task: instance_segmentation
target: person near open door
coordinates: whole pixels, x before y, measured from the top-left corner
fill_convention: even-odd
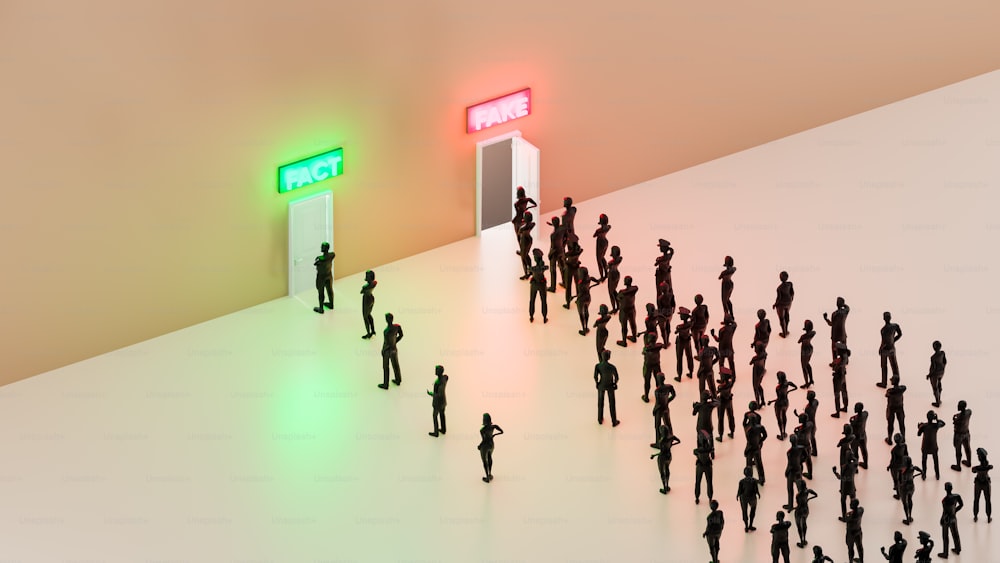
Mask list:
[[[526,222],[526,215],[529,209],[537,207],[537,203],[531,198],[526,196],[526,192],[524,186],[518,186],[516,190],[516,199],[513,204],[514,210],[514,215],[511,221],[515,233],[518,234],[518,240],[520,243],[520,233],[522,225]],[[523,250],[518,254],[524,255]]]
[[[523,220],[517,230],[519,249],[518,253],[521,259],[524,274],[519,278],[523,281],[531,278],[531,250],[533,242],[532,231],[536,225],[532,213],[527,210],[523,215]]]
[[[322,242],[321,249],[322,254],[316,257],[314,261],[314,265],[316,269],[316,286],[318,293],[318,297],[319,305],[312,310],[323,315],[325,308],[333,309],[332,265],[336,254],[330,250],[330,244],[327,242]],[[324,301],[325,295],[330,300]]]

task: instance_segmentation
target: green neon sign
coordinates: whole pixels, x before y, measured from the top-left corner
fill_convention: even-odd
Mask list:
[[[343,148],[339,148],[288,164],[278,168],[278,192],[282,193],[310,185],[332,177],[338,176],[343,173]]]

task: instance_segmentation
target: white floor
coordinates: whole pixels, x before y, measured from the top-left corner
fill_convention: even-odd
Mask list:
[[[550,322],[529,324],[512,233],[505,227],[394,264],[376,266],[378,338],[363,342],[358,275],[336,281],[337,311],[319,317],[297,299],[280,299],[0,389],[0,558],[4,561],[707,561],[709,552],[702,537],[708,503],[693,504],[693,418],[687,415],[696,385],[685,379],[673,408],[673,423],[683,443],[674,450],[672,493],[661,496],[653,453],[650,406],[641,402],[640,348],[612,349],[623,379],[617,396],[622,426],[595,423],[594,336],[580,337],[575,313],[560,308],[562,294],[550,295]],[[928,530],[940,547],[940,499],[947,479],[967,502],[959,517],[964,551],[952,561],[1000,561],[994,525],[972,522],[972,476],[952,471],[951,417],[960,398],[972,407],[973,448],[985,447],[1000,461],[994,425],[1000,423],[993,343],[1000,307],[996,297],[1000,143],[1000,71],[578,205],[578,231],[585,235],[586,265],[594,266],[590,236],[601,211],[612,218],[611,241],[624,252],[623,274],[636,278],[640,306],[651,299],[656,240],[663,236],[675,245],[674,278],[680,305],[691,306],[694,293],[704,293],[715,323],[722,318],[717,277],[725,254],[735,257],[738,358],[737,417],[751,398],[748,361],[755,310],[771,308],[779,270],[789,270],[797,292],[792,314],[793,338],[807,317],[818,323],[815,361],[821,422],[809,538],[839,563],[847,558],[833,466],[842,422],[832,420],[827,348],[829,332],[820,318],[843,295],[851,307],[849,397],[870,409],[871,468],[858,476],[869,562],[899,529],[915,551],[917,530]],[[949,359],[941,417],[941,480],[917,481],[915,524],[903,527],[901,505],[891,498],[882,391],[877,388],[879,326],[887,309],[905,333],[898,346],[907,404],[910,451],[919,450],[916,429],[932,402],[926,375],[932,340],[941,339]],[[743,439],[717,445],[715,491],[727,518],[722,561],[769,561],[769,526],[784,500],[784,443],[769,439],[764,450],[768,473],[754,534],[743,534],[734,491],[743,465]],[[380,347],[384,312],[392,311],[406,334],[400,345],[403,385],[381,391]],[[447,436],[430,438],[433,365],[443,364],[450,376]],[[497,441],[493,484],[483,484],[476,445],[483,411],[506,431]],[[773,394],[774,373],[782,369],[801,382],[795,338],[771,342],[766,390]],[[793,547],[792,561],[810,562],[811,551]],[[594,289],[594,310],[607,299],[604,286]],[[763,415],[772,437],[776,431],[770,408]],[[801,409],[804,392],[794,392],[791,406]],[[664,367],[673,370],[673,349],[664,353]],[[572,187],[544,187],[572,195]]]

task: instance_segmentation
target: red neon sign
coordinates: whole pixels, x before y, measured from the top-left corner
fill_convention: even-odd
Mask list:
[[[467,108],[467,133],[472,133],[529,115],[531,111],[531,94],[530,87],[526,89],[484,102]]]

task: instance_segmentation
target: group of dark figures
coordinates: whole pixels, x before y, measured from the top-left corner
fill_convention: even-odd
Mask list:
[[[737,378],[733,338],[737,326],[732,302],[735,259],[726,255],[720,275],[723,319],[719,330],[707,330],[710,316],[702,294],[695,295],[693,309],[676,305],[670,264],[675,251],[667,240],[658,240],[660,254],[654,262],[656,302],[646,304],[645,332],[637,332],[636,297],[638,289],[631,276],[621,277],[622,249],[611,245],[608,260],[610,222],[607,214],[601,214],[594,234],[598,277],[593,277],[579,259],[583,253],[575,227],[576,210],[571,198],[565,198],[561,217],[552,217],[548,266],[542,249],[532,248],[534,202],[519,189],[512,221],[517,237],[524,280],[530,280],[529,321],[534,321],[536,301],[540,298],[543,321],[548,322],[547,293],[557,292],[557,274],[565,291],[565,309],[575,300],[583,336],[595,327],[598,362],[593,372],[598,394],[598,422],[602,424],[607,401],[613,426],[619,426],[614,397],[620,378],[606,345],[609,335],[608,324],[617,312],[621,330],[620,347],[642,340],[644,390],[640,398],[647,403],[653,389],[654,447],[664,495],[669,491],[671,449],[681,441],[672,431],[669,406],[678,394],[661,369],[660,356],[674,334],[677,383],[683,380],[685,361],[689,380],[697,375],[700,400],[693,404],[692,415],[696,417],[695,503],[699,503],[704,480],[711,508],[705,532],[713,562],[717,560],[724,519],[713,494],[712,467],[715,456],[713,419],[717,416],[717,441],[722,442],[727,420],[730,438],[734,437],[733,387]],[[774,399],[766,400],[763,385],[771,327],[765,309],[759,309],[754,329],[751,377],[754,396],[742,424],[746,440],[744,477],[736,489],[746,533],[753,531],[759,488],[765,481],[761,452],[767,433],[758,410],[773,404],[779,440],[789,440],[785,476],[789,501],[782,507],[793,516],[801,548],[805,548],[809,501],[817,496],[805,481],[813,479],[812,457],[817,456],[816,431],[818,405],[811,362],[816,331],[811,320],[805,320],[799,341],[803,382],[799,386],[778,370]],[[939,480],[937,433],[944,425],[932,409],[916,429],[921,441],[921,468],[916,468],[906,449],[903,401],[906,385],[901,385],[895,347],[903,332],[886,311],[879,349],[882,378],[876,385],[886,390],[887,444],[893,445],[889,467],[897,499],[903,503],[905,525],[912,523],[912,502],[915,475],[926,479],[928,457]],[[841,519],[846,525],[846,541],[851,561],[864,561],[861,521],[864,510],[856,496],[855,474],[868,467],[867,410],[858,402],[839,442],[840,462],[832,471],[840,483]],[[972,468],[969,423],[972,412],[962,400],[953,418],[956,459],[953,470],[971,467],[975,475],[974,520],[978,520],[980,498],[984,496],[987,518],[991,521],[990,469],[986,449],[977,449],[979,464]],[[847,346],[846,320],[851,310],[841,296],[833,312],[822,316],[830,329],[835,419],[848,412],[847,368],[852,353]],[[947,482],[941,517],[943,549],[937,556],[948,557],[949,539],[954,539],[953,553],[962,551],[955,514],[965,505]],[[780,272],[773,309],[778,317],[781,338],[788,337],[794,289],[787,272]],[[941,407],[941,385],[947,361],[940,342],[934,342],[928,375],[935,407]],[[772,561],[789,560],[788,531],[792,524],[780,511],[772,528]],[[790,391],[808,389],[804,412],[792,411],[799,422],[790,435],[786,430]],[[597,320],[590,326],[591,290],[606,281],[611,308],[600,304]],[[898,531],[893,545],[882,550],[887,560],[900,562],[906,543]],[[929,535],[920,531],[921,548],[917,553],[917,561],[928,560],[934,544]],[[819,547],[813,547],[816,562],[828,560]],[[671,321],[676,312],[681,321],[671,333]]]
[[[620,377],[606,346],[609,336],[608,324],[616,312],[621,326],[620,347],[642,340],[644,390],[640,398],[648,403],[653,390],[654,455],[660,475],[662,494],[668,494],[673,447],[682,441],[671,431],[670,404],[678,395],[661,370],[660,353],[671,345],[670,334],[675,335],[676,383],[683,380],[685,359],[689,380],[697,374],[700,400],[693,403],[692,416],[696,416],[695,502],[699,504],[703,480],[711,508],[704,533],[713,562],[718,562],[724,516],[714,495],[712,475],[715,456],[713,415],[718,416],[717,442],[723,442],[724,424],[728,420],[729,438],[734,439],[733,388],[737,379],[733,338],[737,327],[732,306],[734,259],[726,256],[719,276],[724,317],[719,330],[708,330],[709,313],[702,294],[695,295],[693,309],[676,305],[670,263],[675,251],[666,239],[657,241],[661,254],[655,260],[656,301],[646,305],[645,332],[637,332],[635,299],[638,289],[631,276],[620,277],[621,248],[609,245],[607,235],[611,228],[607,214],[600,214],[595,232],[598,278],[580,263],[583,252],[574,227],[576,211],[571,198],[565,198],[562,217],[552,217],[548,265],[542,250],[532,247],[534,202],[519,187],[512,221],[517,237],[524,280],[529,280],[529,321],[534,321],[536,301],[540,299],[543,322],[548,322],[547,293],[555,293],[558,273],[565,289],[565,309],[575,301],[583,336],[595,327],[598,361],[593,372],[598,395],[598,422],[603,424],[606,401],[613,426],[620,425],[614,400]],[[766,400],[763,385],[771,327],[765,309],[758,309],[750,363],[754,398],[743,418],[745,470],[736,492],[746,533],[753,531],[759,492],[765,481],[761,452],[768,435],[758,410],[773,405],[778,429],[777,439],[789,441],[785,474],[788,499],[771,527],[773,562],[789,561],[789,530],[794,522],[801,548],[805,548],[810,501],[818,496],[806,483],[813,478],[812,457],[817,456],[816,431],[818,405],[811,363],[815,333],[813,322],[805,320],[799,340],[803,384],[798,386],[778,370],[774,399]],[[876,385],[886,389],[887,444],[892,446],[889,466],[896,498],[902,502],[906,525],[911,524],[915,476],[926,479],[928,456],[939,480],[937,433],[944,425],[932,409],[916,430],[921,439],[921,468],[916,468],[906,448],[903,397],[907,386],[901,385],[895,347],[903,332],[886,311],[879,349],[882,378]],[[859,469],[868,469],[867,410],[858,402],[838,444],[840,459],[832,474],[840,481],[841,521],[845,523],[849,560],[861,562],[864,558],[861,521],[864,513],[853,480]],[[972,467],[969,423],[972,412],[962,400],[953,419],[956,462],[951,469],[961,471],[963,465],[972,469],[974,477],[974,520],[978,521],[980,497],[984,497],[987,519],[991,521],[990,465],[985,448],[977,448],[978,465]],[[831,362],[835,409],[833,419],[849,411],[846,375],[851,353],[847,345],[846,321],[851,308],[839,297],[834,312],[822,316],[831,330]],[[948,557],[949,539],[954,539],[953,553],[961,552],[956,515],[965,505],[950,483],[946,483],[941,518],[943,550],[937,556]],[[382,351],[383,382],[377,387],[388,390],[390,367],[395,385],[401,385],[397,346],[404,332],[387,312]],[[325,242],[316,260],[319,313],[333,306],[331,266],[334,255]],[[774,305],[782,338],[789,336],[789,315],[795,294],[787,272],[780,272]],[[446,433],[445,417],[447,376],[442,366],[436,366],[432,405],[435,437]],[[479,449],[487,483],[492,481],[493,438],[504,431],[484,412]],[[947,361],[940,342],[935,341],[928,375],[936,408],[941,406],[941,385]],[[375,274],[369,270],[361,291],[366,340],[375,335],[373,317]],[[790,391],[808,389],[803,412],[793,411],[798,423],[790,435],[786,430]],[[602,303],[595,323],[590,326],[591,289],[606,281],[612,309]],[[896,531],[893,545],[881,551],[889,562],[901,561],[908,542]],[[920,531],[916,561],[930,561],[934,543],[926,532]],[[832,561],[819,546],[813,546],[814,562]],[[675,312],[681,319],[672,332],[670,325]],[[714,379],[718,363],[720,379]]]
[[[394,321],[394,314],[386,312],[385,316],[386,326],[383,332],[382,358],[383,382],[377,385],[380,389],[389,390],[390,370],[393,376],[391,381],[398,386],[402,383],[397,346],[404,336],[402,327]],[[335,254],[331,252],[329,243],[324,242],[321,246],[321,255],[317,256],[314,262],[316,269],[316,284],[319,300],[319,306],[314,308],[315,312],[323,314],[325,309],[333,309],[332,264]],[[430,436],[437,437],[447,433],[445,410],[447,405],[446,388],[449,378],[440,364],[435,369],[435,379],[432,390],[426,390],[432,398],[433,431],[429,432]],[[493,480],[492,467],[492,458],[494,447],[494,436],[503,434],[502,428],[492,423],[489,413],[484,413],[481,431],[481,441],[478,447],[485,472],[483,481],[488,483]],[[362,301],[362,315],[366,333],[361,338],[367,340],[376,335],[374,319],[372,314],[375,302],[374,291],[378,283],[372,270],[365,272],[365,283],[361,289]]]

